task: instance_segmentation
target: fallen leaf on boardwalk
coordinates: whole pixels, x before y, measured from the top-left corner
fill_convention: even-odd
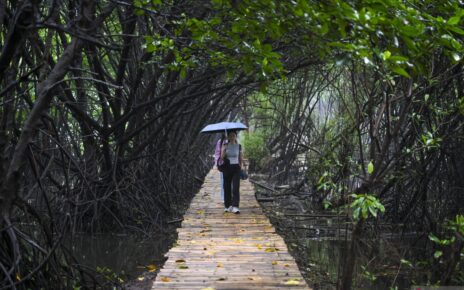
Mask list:
[[[279,263],[276,261],[272,261],[272,265],[275,265]]]
[[[146,267],[149,272],[153,272],[156,271],[157,268],[156,265],[152,264],[148,265]]]
[[[163,276],[159,279],[163,282],[170,282],[173,280],[168,277]]]
[[[142,276],[140,276],[136,279],[139,281],[143,281],[146,279]]]
[[[215,290],[215,289],[211,287],[206,287],[208,288],[203,288],[200,290]]]
[[[255,245],[258,249],[262,249],[262,245],[260,244],[255,244]]]
[[[224,277],[223,277],[220,278],[216,280],[219,281],[224,281],[228,279]]]
[[[181,264],[181,265],[176,266],[180,269],[186,269],[190,268],[186,265]]]
[[[222,268],[223,266],[223,264],[222,263],[218,263],[217,266],[218,268]]]
[[[284,267],[290,267],[290,265],[288,264],[284,264]]]
[[[235,239],[231,239],[237,243],[243,243],[243,240],[239,238],[233,238]]]
[[[183,263],[187,262],[183,259],[179,259],[174,262],[178,263]]]
[[[200,233],[203,233],[210,232],[213,230],[209,229],[203,229],[205,230],[201,230]]]
[[[209,255],[213,255],[217,253],[217,251],[212,250],[208,250],[206,253]]]
[[[196,213],[201,215],[204,214],[204,210],[197,210],[197,212]]]
[[[300,284],[299,279],[292,279],[294,278],[287,280],[285,283],[285,285],[298,285]]]
[[[272,247],[268,248],[267,249],[266,247],[265,252],[274,252],[279,251],[279,249]]]

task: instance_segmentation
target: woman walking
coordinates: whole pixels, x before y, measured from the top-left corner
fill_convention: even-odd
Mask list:
[[[243,163],[243,156],[241,146],[237,141],[237,135],[236,131],[230,131],[227,136],[228,138],[222,147],[221,155],[221,159],[224,160],[225,158],[229,159],[230,164],[227,168],[223,173],[224,183],[224,200],[225,212],[232,212],[236,214],[240,213],[239,205],[240,199],[240,171],[242,167]]]

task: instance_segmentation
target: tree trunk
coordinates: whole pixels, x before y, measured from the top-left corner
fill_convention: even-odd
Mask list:
[[[364,221],[362,218],[361,220],[357,222],[353,230],[351,242],[345,260],[345,264],[343,270],[342,276],[340,280],[340,285],[339,290],[351,290],[352,284],[352,278],[356,262],[357,245],[361,235]]]

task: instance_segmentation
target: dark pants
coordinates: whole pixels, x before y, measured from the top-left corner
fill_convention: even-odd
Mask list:
[[[240,197],[239,189],[240,185],[240,166],[237,164],[228,166],[230,167],[227,170],[223,172],[224,180],[224,203],[225,209],[232,205],[234,207],[239,207]]]

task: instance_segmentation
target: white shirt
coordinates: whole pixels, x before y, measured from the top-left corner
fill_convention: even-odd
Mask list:
[[[231,165],[232,164],[239,164],[240,145],[238,144],[230,144],[230,142],[227,146],[226,151],[226,156],[229,160]]]

